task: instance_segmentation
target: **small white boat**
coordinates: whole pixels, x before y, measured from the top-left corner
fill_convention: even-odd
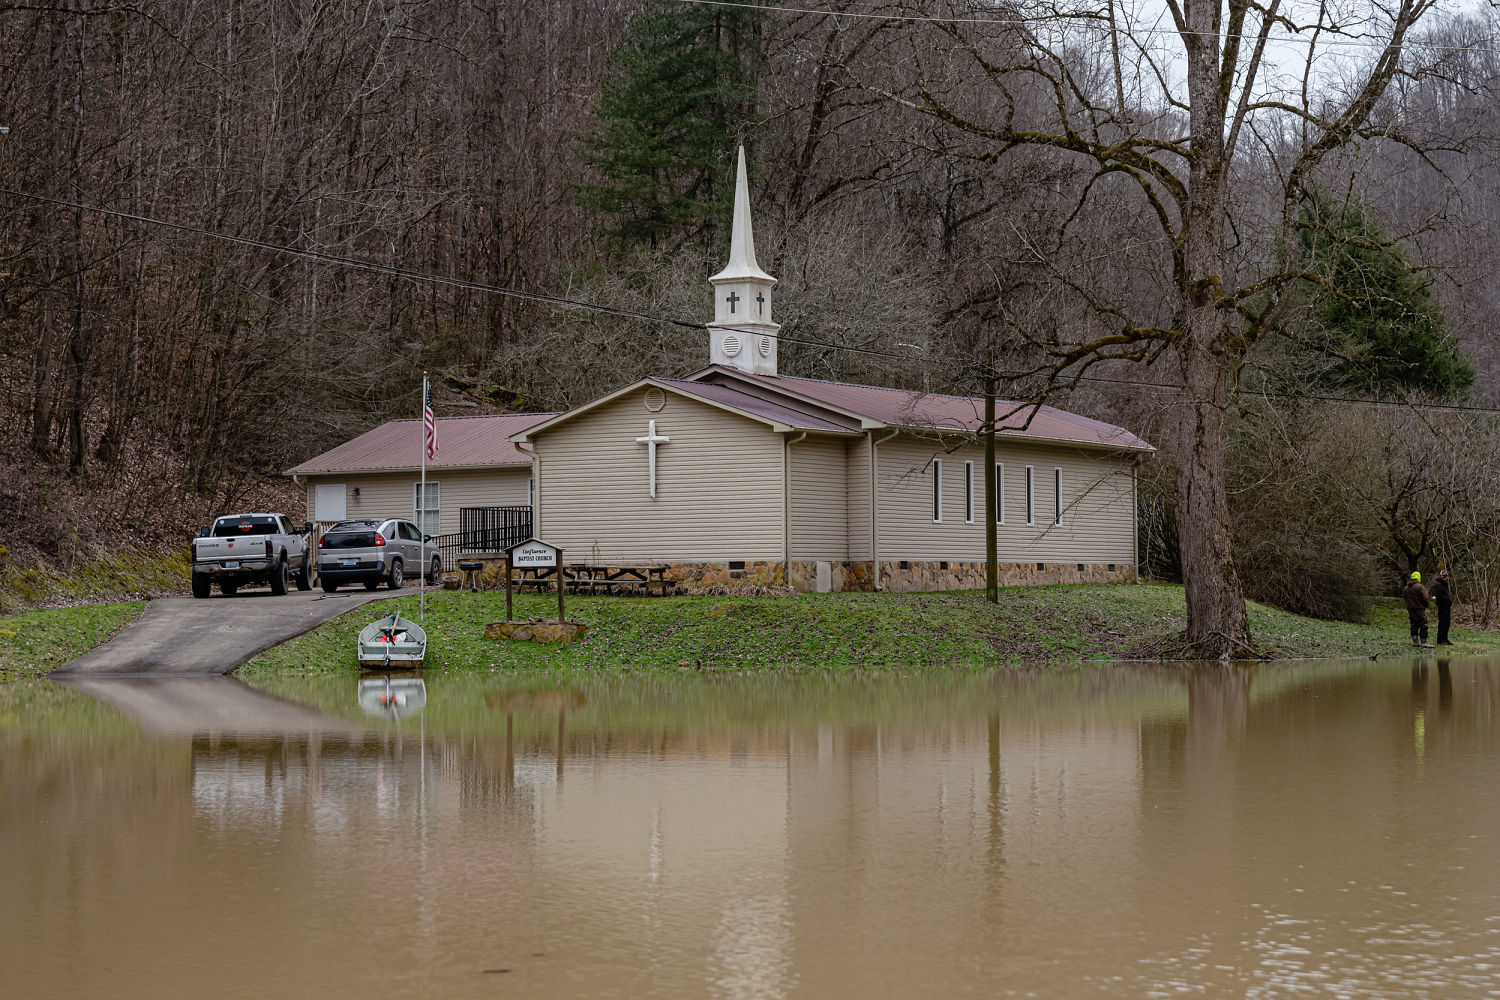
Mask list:
[[[409,669],[423,667],[427,639],[424,629],[394,612],[389,616],[378,620],[365,627],[359,635],[358,652],[360,666],[369,669]]]

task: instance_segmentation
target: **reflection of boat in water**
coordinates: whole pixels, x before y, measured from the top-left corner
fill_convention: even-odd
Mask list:
[[[401,669],[420,668],[423,664],[427,639],[423,628],[393,612],[389,617],[378,620],[365,627],[359,635],[358,646],[359,661],[362,667],[377,669]]]
[[[426,701],[425,681],[419,677],[387,677],[363,678],[358,683],[358,703],[368,715],[393,718],[408,716],[421,711]]]

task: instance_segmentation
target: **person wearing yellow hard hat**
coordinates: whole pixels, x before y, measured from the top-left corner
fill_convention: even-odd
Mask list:
[[[1432,648],[1428,640],[1428,623],[1426,612],[1430,599],[1427,589],[1422,585],[1420,572],[1412,571],[1403,591],[1403,596],[1408,612],[1412,645],[1424,648]]]

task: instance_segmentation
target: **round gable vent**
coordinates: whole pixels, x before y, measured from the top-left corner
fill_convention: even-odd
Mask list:
[[[741,351],[742,347],[742,343],[739,337],[733,334],[729,334],[724,339],[723,346],[726,356],[731,357],[736,357]]]
[[[660,389],[654,386],[648,388],[644,395],[644,403],[646,408],[651,412],[658,412],[662,410],[666,401],[665,393]]]
[[[767,336],[763,335],[758,338],[757,345],[758,352],[763,358],[768,357],[771,350],[772,344],[771,339]]]

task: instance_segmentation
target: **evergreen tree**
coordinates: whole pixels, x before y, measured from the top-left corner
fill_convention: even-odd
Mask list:
[[[1321,283],[1309,283],[1309,303],[1313,338],[1346,359],[1334,368],[1335,377],[1345,385],[1369,391],[1400,387],[1445,396],[1463,395],[1472,385],[1477,372],[1447,328],[1442,308],[1432,295],[1431,287],[1400,249],[1393,245],[1373,211],[1353,200],[1336,200],[1321,191],[1307,197],[1302,214],[1302,254],[1305,266],[1322,277]]]
[[[754,113],[757,73],[764,59],[760,41],[762,15],[751,9],[683,5],[661,0],[647,0],[643,11],[630,24],[628,38],[614,54],[615,73],[603,86],[598,107],[600,128],[589,142],[585,158],[602,176],[601,182],[581,187],[582,204],[614,218],[607,231],[624,243],[653,245],[672,235],[703,232],[730,211],[730,200],[719,195],[732,182],[733,150]]]

